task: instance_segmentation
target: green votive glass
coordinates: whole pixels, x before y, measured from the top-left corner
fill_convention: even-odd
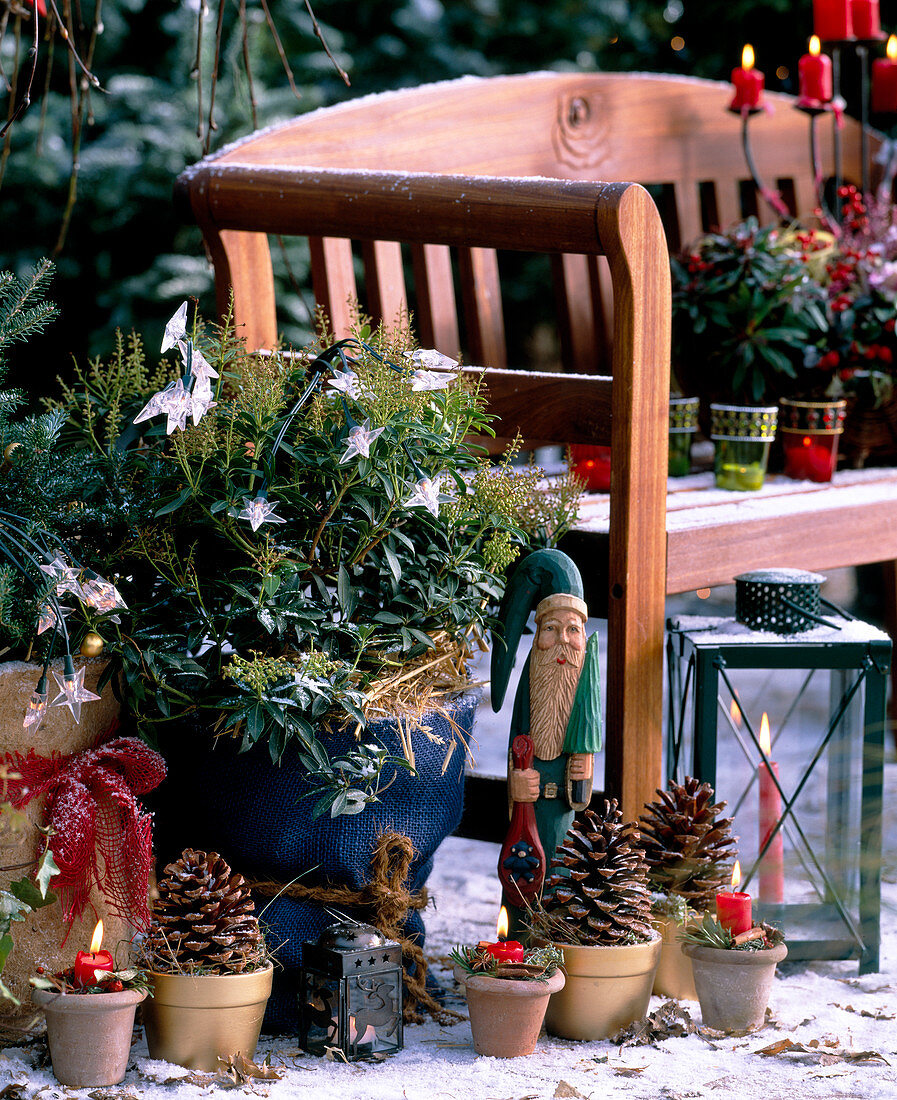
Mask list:
[[[770,441],[716,439],[715,444],[715,480],[717,488],[733,491],[744,491],[759,490],[763,485],[767,466]]]

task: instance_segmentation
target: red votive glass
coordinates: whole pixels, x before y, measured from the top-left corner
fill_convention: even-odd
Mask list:
[[[583,481],[587,492],[608,492],[610,487],[611,448],[606,446],[574,444],[570,448],[570,459],[572,472]]]
[[[787,478],[823,483],[831,481],[837,463],[838,447],[838,435],[833,433],[800,433],[782,432],[781,437],[785,463],[784,472]]]

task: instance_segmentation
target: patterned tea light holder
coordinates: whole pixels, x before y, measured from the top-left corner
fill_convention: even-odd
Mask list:
[[[397,1052],[403,1048],[402,987],[402,953],[399,944],[387,939],[372,926],[347,920],[323,930],[316,943],[303,943],[299,998],[300,1029],[299,1043],[306,1050],[319,1056],[337,1048],[349,1061]]]
[[[715,445],[715,479],[717,488],[734,491],[754,491],[763,487],[771,442],[775,437],[778,412],[777,406],[767,407],[739,406],[711,404],[711,436]]]
[[[691,468],[691,444],[698,425],[700,398],[672,396],[669,405],[669,449],[668,472],[671,477],[679,477],[687,475]]]
[[[837,463],[839,437],[843,431],[847,401],[807,402],[784,399],[780,402],[779,426],[784,456],[784,473],[788,478],[818,482],[830,482]]]

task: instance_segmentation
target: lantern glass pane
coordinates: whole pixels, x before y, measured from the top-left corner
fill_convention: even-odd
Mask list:
[[[329,978],[307,971],[303,971],[300,993],[302,1044],[309,1051],[316,1054],[324,1054],[327,1049],[338,1045],[338,1031],[340,988],[340,980]]]
[[[374,974],[350,978],[347,982],[348,1028],[346,1051],[349,1057],[392,1052],[401,1048],[401,973],[398,969]]]

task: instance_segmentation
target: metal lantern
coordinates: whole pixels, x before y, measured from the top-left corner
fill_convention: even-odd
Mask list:
[[[879,969],[882,806],[886,681],[891,655],[891,641],[885,633],[848,616],[786,635],[752,629],[739,619],[680,616],[668,623],[668,659],[670,711],[667,772],[679,780],[685,771],[711,784],[733,818],[745,879],[740,887],[754,897],[754,919],[772,921],[785,931],[790,959],[858,959],[861,975]]]
[[[402,1014],[402,948],[369,925],[346,920],[323,930],[316,943],[303,943],[299,999],[300,1045],[311,1053],[322,1055],[337,1048],[349,1060],[394,1053],[403,1047]]]

